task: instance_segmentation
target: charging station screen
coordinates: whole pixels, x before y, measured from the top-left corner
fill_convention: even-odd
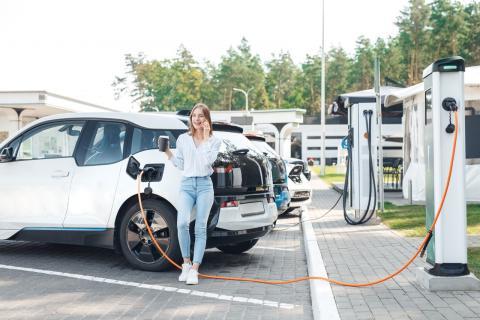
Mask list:
[[[465,142],[466,158],[471,159],[480,158],[480,139],[477,138],[480,136],[480,115],[476,115],[472,116],[465,116]]]
[[[431,89],[427,89],[429,90],[425,91],[425,125],[430,124],[431,124],[432,120],[432,96]]]

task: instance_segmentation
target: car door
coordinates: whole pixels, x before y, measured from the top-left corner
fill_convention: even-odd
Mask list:
[[[78,165],[77,172],[72,181],[68,208],[63,227],[90,228],[105,228],[110,215],[117,187],[119,175],[124,161],[127,155],[125,148],[125,139],[127,127],[124,123],[112,121],[89,121],[76,154]]]
[[[1,205],[0,212],[0,230],[16,230],[26,227],[61,227],[67,211],[70,184],[75,172],[76,165],[73,156],[80,134],[84,125],[84,121],[73,121],[63,120],[37,126],[26,132],[9,144],[14,151],[12,161],[0,162],[0,201]]]

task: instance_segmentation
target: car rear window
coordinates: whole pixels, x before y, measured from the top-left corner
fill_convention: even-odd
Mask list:
[[[257,141],[253,140],[252,143],[260,150],[265,153],[270,157],[277,158],[279,158],[279,156],[274,149],[269,146],[266,142],[262,141]]]
[[[242,149],[246,149],[253,150],[261,154],[260,150],[249,140],[241,133],[228,132],[220,131],[214,131],[214,135],[219,138],[223,140],[220,150],[220,152],[224,152],[228,150],[235,149],[235,150]]]

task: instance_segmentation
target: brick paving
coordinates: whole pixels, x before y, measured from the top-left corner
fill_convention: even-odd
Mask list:
[[[5,265],[46,270],[156,285],[168,286],[216,294],[272,301],[294,305],[293,310],[276,307],[215,299],[209,297],[131,287],[15,270],[0,269],[0,319],[206,319],[313,319],[308,282],[279,286],[201,279],[198,286],[188,286],[177,281],[178,271],[148,272],[132,269],[123,258],[110,250],[94,248],[36,243],[0,241],[0,264]],[[307,268],[301,231],[297,226],[283,231],[274,231],[260,240],[256,247],[244,254],[236,255],[225,254],[215,249],[207,249],[201,271],[209,274],[276,279],[297,277],[307,275]],[[299,221],[298,215],[293,214],[278,221],[279,228]]]
[[[0,269],[0,319],[287,319],[313,319],[308,282],[282,286],[276,286],[212,280],[202,280],[198,286],[193,287],[182,284],[176,280],[178,273],[174,271],[155,273],[132,269],[123,259],[112,251],[103,249],[35,243],[0,241],[0,264],[93,276],[152,285],[159,285],[223,295],[271,301],[295,305],[289,310],[276,307],[215,299],[210,297],[145,289],[15,270]],[[333,285],[332,289],[341,319],[480,319],[480,292],[462,291],[432,293],[420,288],[415,281],[414,268],[426,266],[422,259],[417,259],[411,267],[394,279],[373,287],[363,288],[350,288]],[[350,226],[344,222],[340,202],[332,212],[313,224],[328,275],[332,278],[355,282],[364,282],[384,276],[400,267],[414,252],[419,239],[403,237],[382,225]],[[301,231],[298,226],[283,229],[299,220],[295,213],[279,220],[278,229],[260,240],[256,247],[247,253],[239,255],[226,255],[213,248],[207,251],[201,271],[205,273],[275,279],[298,277],[308,274]],[[320,179],[312,177],[312,185],[314,190],[312,203],[309,207],[310,217],[320,217],[337,199],[340,195],[327,187]]]
[[[434,320],[443,319],[480,319],[480,292],[471,291],[433,292],[426,291],[415,282],[415,268],[426,266],[425,262],[418,258],[409,268],[395,278],[384,283],[372,287],[362,288],[352,288],[333,285],[332,289],[341,319],[430,319]],[[394,232],[382,224],[378,225],[350,226],[343,219],[341,200],[334,210],[326,216],[313,224],[326,268],[329,277],[346,281],[359,282],[370,281],[384,276],[396,270],[412,256],[420,239],[407,239]],[[334,204],[339,195],[336,191],[331,189],[317,177],[312,177],[312,182],[314,189],[313,205],[309,207],[310,216],[319,217]]]

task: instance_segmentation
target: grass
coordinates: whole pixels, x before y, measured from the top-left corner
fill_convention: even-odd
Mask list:
[[[385,210],[383,214],[379,213],[383,223],[392,229],[396,230],[405,236],[410,237],[422,237],[426,235],[425,220],[425,210],[424,206],[414,205],[416,206],[396,206],[390,203],[385,203]],[[480,234],[480,205],[467,205],[467,234],[473,235]],[[470,271],[480,277],[480,248],[468,248],[468,259]]]
[[[417,205],[407,206],[396,206],[387,202],[385,204],[385,210],[383,214],[379,212],[380,217],[382,218],[382,222],[389,227],[398,231],[405,236],[414,237],[420,237],[424,236],[426,232],[425,225],[425,210],[424,206]],[[467,206],[467,234],[480,234],[480,205],[472,204]]]
[[[471,272],[473,272],[475,275],[480,276],[480,248],[469,248],[468,251],[468,266]]]
[[[331,184],[338,183],[344,183],[345,177],[346,176],[342,173],[337,173],[337,171],[336,166],[325,166],[325,175],[321,176],[320,173],[320,166],[314,166],[313,168],[312,166],[312,171],[319,176],[326,182]]]
[[[312,171],[320,177],[321,177],[321,179],[330,184],[338,183],[342,183],[343,184],[345,180],[345,174],[343,173],[337,173],[337,167],[335,166],[325,166],[325,174],[323,177],[320,173],[320,166],[316,165],[316,166],[312,167]],[[392,176],[388,177],[385,173],[384,178],[384,182],[386,183],[390,183],[392,178],[390,177]],[[385,169],[387,168],[386,166]]]

